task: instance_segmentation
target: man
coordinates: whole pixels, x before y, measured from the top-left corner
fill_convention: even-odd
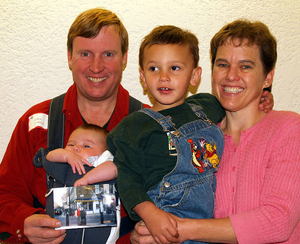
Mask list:
[[[78,16],[70,28],[68,36],[68,63],[73,76],[74,83],[68,90],[65,97],[63,108],[63,112],[65,116],[65,129],[64,142],[68,142],[68,137],[74,129],[85,123],[90,123],[105,127],[109,131],[117,125],[129,112],[129,94],[120,84],[123,70],[127,64],[128,36],[127,31],[117,16],[109,10],[97,8],[85,11]],[[47,148],[47,125],[50,99],[34,106],[27,111],[20,119],[13,133],[0,167],[0,241],[10,242],[53,243],[61,243],[66,235],[66,230],[54,230],[61,225],[60,221],[45,215],[46,200],[45,195],[47,191],[46,178],[44,169],[34,167],[32,160],[38,149],[42,147]],[[129,235],[119,238],[119,243],[129,243]],[[90,230],[86,229],[84,237],[85,243],[89,243]],[[106,228],[97,228],[97,232],[101,233]],[[80,232],[78,242],[81,243],[82,232]],[[100,243],[106,243],[102,240],[96,241]]]

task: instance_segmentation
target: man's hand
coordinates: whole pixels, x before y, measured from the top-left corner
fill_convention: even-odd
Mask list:
[[[61,226],[61,222],[59,220],[49,217],[51,216],[40,214],[35,214],[25,219],[24,224],[24,234],[28,239],[31,243],[35,244],[40,243],[58,244],[62,242],[65,238],[66,232],[65,230],[56,230],[54,229]]]
[[[262,110],[267,113],[267,112],[271,111],[274,105],[274,102],[272,93],[268,92],[269,91],[264,91],[261,98],[259,106],[259,109]]]

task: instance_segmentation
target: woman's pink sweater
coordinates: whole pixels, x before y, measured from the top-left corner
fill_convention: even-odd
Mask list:
[[[300,116],[294,112],[275,111],[271,111],[260,121],[250,128],[241,133],[240,141],[237,147],[231,137],[225,134],[225,145],[224,152],[217,176],[216,206],[215,217],[220,218],[229,216],[238,240],[240,244],[279,243],[287,243],[300,244],[300,187]]]

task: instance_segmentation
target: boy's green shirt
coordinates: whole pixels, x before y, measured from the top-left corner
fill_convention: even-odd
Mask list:
[[[114,156],[114,162],[118,168],[118,174],[117,185],[121,200],[130,217],[135,220],[139,220],[139,218],[132,210],[133,207],[142,202],[151,200],[147,194],[147,191],[154,189],[164,176],[172,170],[175,166],[177,161],[177,157],[169,155],[168,141],[167,137],[160,124],[144,113],[138,112],[134,112],[122,120],[121,123],[110,132],[107,138],[107,145],[109,150]],[[186,99],[186,102],[176,107],[164,110],[159,112],[165,116],[170,115],[177,128],[187,123],[198,119],[198,118],[187,103],[192,103],[201,106],[209,119],[215,123],[220,122],[225,115],[224,110],[215,97],[210,94],[196,94]]]

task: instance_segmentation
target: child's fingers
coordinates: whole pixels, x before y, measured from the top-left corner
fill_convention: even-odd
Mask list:
[[[75,174],[76,172],[76,166],[75,165],[71,165],[73,173]]]
[[[79,164],[80,174],[81,176],[81,174],[85,174],[86,172],[83,164],[80,162]]]
[[[83,163],[89,166],[90,167],[94,166],[90,163],[90,162],[85,159],[83,159],[82,163]]]

